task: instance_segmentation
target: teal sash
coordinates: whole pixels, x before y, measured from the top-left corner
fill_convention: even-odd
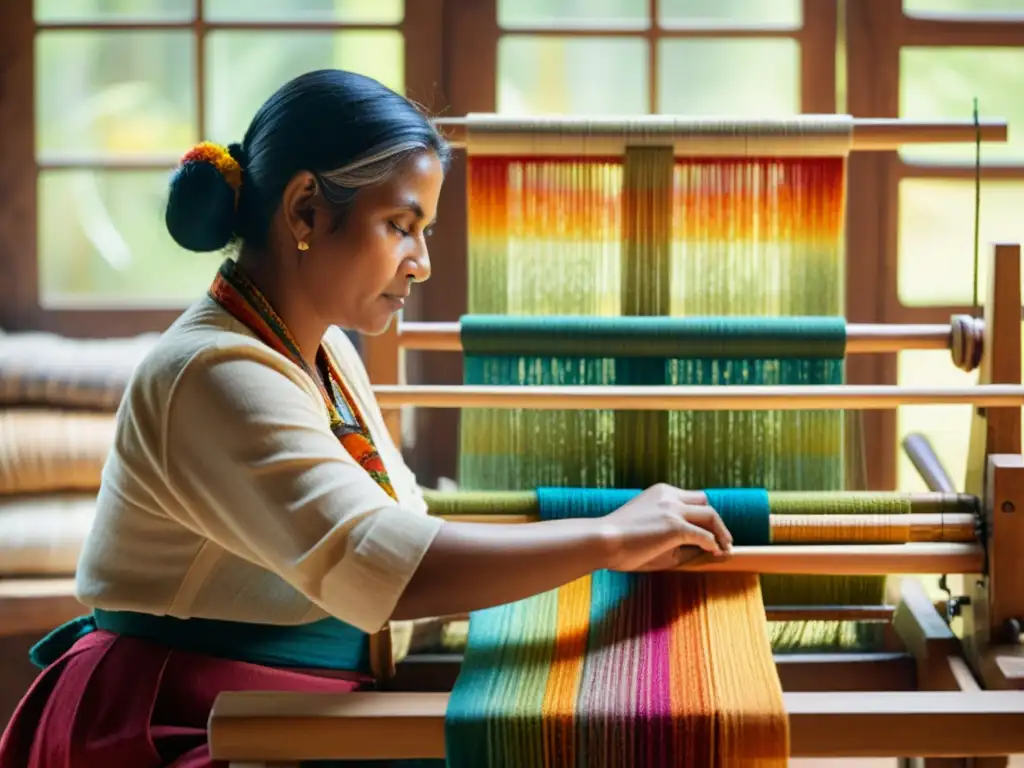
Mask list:
[[[192,618],[186,619],[132,612],[108,611],[96,609],[92,614],[74,619],[52,631],[30,650],[30,659],[42,669],[58,659],[82,637],[98,629],[155,642],[178,650],[273,667],[324,669],[369,673],[369,635],[332,617],[301,625],[282,626]]]

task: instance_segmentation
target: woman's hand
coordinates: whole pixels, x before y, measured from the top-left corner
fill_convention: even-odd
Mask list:
[[[611,561],[608,569],[620,571],[651,571],[668,569],[679,563],[683,547],[697,547],[715,555],[729,553],[732,543],[732,537],[717,512],[709,506],[704,493],[684,491],[666,484],[657,484],[647,489],[623,506],[603,519],[607,527],[606,533],[611,539]]]
[[[439,531],[397,604],[392,621],[456,614],[516,601],[547,591],[600,569],[631,571],[668,569],[679,563],[680,547],[695,546],[712,553],[727,552],[733,540],[717,513],[708,506],[704,494],[683,491],[661,483],[646,490],[611,514],[597,518],[572,518],[524,524],[446,522]]]

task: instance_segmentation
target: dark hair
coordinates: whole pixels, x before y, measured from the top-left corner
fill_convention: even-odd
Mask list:
[[[342,70],[318,70],[299,76],[281,87],[256,113],[241,144],[230,144],[227,150],[242,170],[239,192],[208,152],[188,154],[171,179],[165,221],[170,235],[181,247],[198,252],[218,251],[236,240],[265,248],[271,221],[287,184],[301,170],[316,173],[322,195],[341,218],[360,188],[385,180],[404,159],[415,153],[433,150],[446,168],[451,150],[427,117],[410,101],[369,77]]]

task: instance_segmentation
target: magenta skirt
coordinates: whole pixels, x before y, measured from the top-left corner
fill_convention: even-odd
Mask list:
[[[370,678],[354,673],[340,677],[325,677],[178,651],[139,639],[97,631],[86,636],[40,674],[19,705],[0,741],[0,768],[209,768],[226,765],[210,759],[207,743],[207,722],[216,696],[221,692],[254,690],[347,693],[371,683]]]

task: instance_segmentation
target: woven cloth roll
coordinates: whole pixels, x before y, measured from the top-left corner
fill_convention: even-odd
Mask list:
[[[116,410],[135,368],[152,347],[159,336],[152,334],[120,339],[73,339],[43,332],[16,332],[0,335],[0,406],[48,405],[54,407],[112,411]]]
[[[75,572],[79,555],[95,513],[95,496],[91,494],[68,494],[64,495],[40,495],[0,499],[0,577],[23,576],[70,576]]]
[[[33,409],[0,411],[0,494],[51,493],[70,491],[95,492],[99,489],[102,469],[113,440],[115,425],[115,414]]]

